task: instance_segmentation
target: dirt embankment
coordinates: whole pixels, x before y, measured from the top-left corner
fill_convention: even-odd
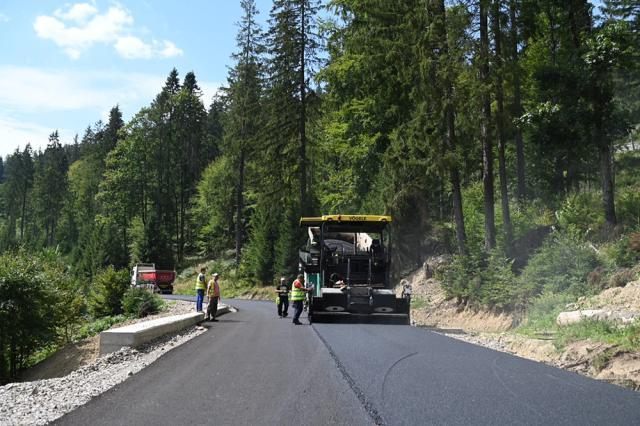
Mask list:
[[[58,351],[50,357],[23,372],[20,376],[20,381],[30,381],[62,377],[76,370],[97,360],[99,356],[99,334],[87,339],[74,343],[68,345]],[[172,301],[167,303],[167,308],[158,314],[139,319],[132,319],[116,325],[113,328],[121,327],[126,325],[172,315],[178,315],[194,311],[194,304],[190,302],[178,301]]]
[[[497,313],[485,310],[459,307],[454,300],[447,300],[439,282],[432,277],[433,270],[438,268],[442,259],[428,261],[429,265],[416,271],[407,278],[413,285],[412,323],[417,326],[429,327],[450,336],[537,361],[563,368],[601,380],[640,390],[640,353],[621,350],[614,345],[588,339],[570,343],[560,348],[555,343],[553,336],[546,336],[538,339],[527,337],[517,333],[515,329],[524,319],[520,314]],[[583,298],[568,306],[566,310],[596,308],[615,310],[631,310],[640,311],[640,280],[621,288],[608,289],[593,298]]]
[[[497,333],[509,330],[518,324],[519,319],[516,315],[503,313],[496,313],[488,311],[458,306],[454,300],[447,300],[439,281],[433,277],[434,272],[443,266],[446,262],[446,258],[441,257],[431,259],[426,262],[424,267],[411,274],[407,279],[411,282],[413,290],[412,306],[417,307],[411,311],[412,320],[417,325],[430,327],[443,330],[461,330],[467,332],[486,332]]]

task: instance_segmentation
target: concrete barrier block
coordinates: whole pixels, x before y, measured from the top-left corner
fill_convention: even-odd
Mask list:
[[[202,321],[204,317],[204,313],[200,312],[193,312],[191,313],[161,318],[100,332],[100,354],[102,355],[119,350],[122,346],[137,347],[165,334],[176,332],[185,328],[189,327]]]

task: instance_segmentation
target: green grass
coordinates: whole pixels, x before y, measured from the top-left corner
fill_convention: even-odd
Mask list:
[[[559,328],[555,344],[558,348],[562,348],[571,343],[577,341],[589,339],[609,344],[616,345],[616,349],[627,351],[636,351],[640,349],[640,321],[624,327],[608,321],[585,320],[575,324]]]
[[[560,327],[556,323],[557,315],[566,309],[566,304],[574,301],[571,297],[565,294],[546,293],[535,299],[528,309],[526,322],[516,329],[516,333],[532,338],[538,338],[542,335],[554,337],[554,345],[559,349],[566,347],[569,343],[588,339],[599,342],[615,345],[617,350],[634,351],[640,350],[640,321],[623,327],[613,322],[607,321],[585,320],[578,323]],[[606,364],[606,360],[602,359],[603,364]],[[616,354],[608,354],[612,356]]]
[[[559,313],[565,310],[566,304],[576,300],[568,294],[544,293],[533,300],[527,311],[527,319],[523,324],[516,329],[516,332],[527,337],[537,338],[541,335],[557,334],[558,327],[556,323],[556,319]]]
[[[415,309],[417,310],[422,309],[427,306],[427,302],[422,298],[417,296],[413,296],[411,300],[411,309]]]
[[[75,335],[73,339],[74,341],[78,341],[95,335],[110,328],[114,325],[126,321],[129,317],[122,315],[118,315],[114,316],[109,316],[97,319],[87,323],[80,327],[79,331]]]

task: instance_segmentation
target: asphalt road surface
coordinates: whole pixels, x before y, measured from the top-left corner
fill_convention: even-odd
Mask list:
[[[337,424],[341,425],[492,424],[615,424],[640,425],[640,394],[575,374],[449,338],[427,330],[408,326],[364,324],[320,324],[297,326],[277,317],[275,304],[266,302],[233,301],[239,312],[223,316],[205,333],[169,352],[145,369],[56,422],[62,425],[196,425],[205,424],[228,425],[316,425]]]

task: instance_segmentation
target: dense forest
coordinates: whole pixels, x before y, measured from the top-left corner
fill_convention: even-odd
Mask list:
[[[270,283],[276,275],[296,272],[300,216],[334,213],[391,214],[394,218],[395,276],[419,266],[427,257],[447,253],[455,257],[445,281],[452,298],[505,309],[539,293],[541,288],[527,287],[526,293],[509,290],[533,251],[550,240],[551,229],[562,229],[573,244],[626,241],[640,229],[640,187],[637,181],[617,179],[621,161],[639,171],[636,156],[640,118],[640,3],[635,0],[605,0],[596,7],[586,0],[329,0],[274,0],[264,29],[253,0],[242,0],[243,15],[238,23],[237,46],[226,84],[213,99],[203,99],[195,74],[172,69],[155,99],[126,123],[118,106],[113,106],[107,123],[96,122],[72,141],[62,141],[54,130],[44,151],[35,151],[23,141],[11,141],[23,147],[0,161],[0,252],[56,255],[68,275],[78,282],[80,294],[90,294],[90,285],[108,266],[119,270],[141,261],[179,270],[193,259],[233,257],[235,277],[258,285]]]

